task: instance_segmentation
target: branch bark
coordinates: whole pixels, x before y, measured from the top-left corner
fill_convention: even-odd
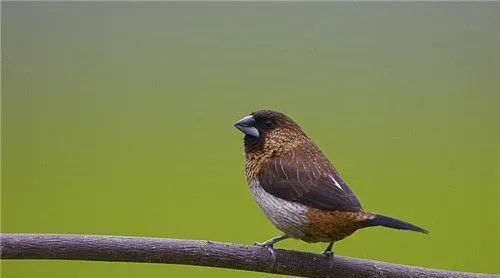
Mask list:
[[[289,250],[275,249],[274,258],[266,248],[255,246],[248,246],[230,243],[224,243],[202,240],[190,240],[111,236],[56,234],[0,234],[0,256],[1,260],[20,259],[77,260],[94,261],[158,263],[194,265],[245,270],[308,277],[356,277],[360,278],[371,277],[451,277],[455,278],[470,277],[500,277],[500,275],[467,273],[421,268],[362,259],[337,256],[330,258],[323,255]]]

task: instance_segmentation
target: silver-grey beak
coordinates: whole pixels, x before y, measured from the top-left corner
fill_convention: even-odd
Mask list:
[[[255,137],[259,137],[259,131],[253,126],[256,122],[254,117],[250,115],[243,118],[234,124],[234,126],[245,134],[248,135]]]

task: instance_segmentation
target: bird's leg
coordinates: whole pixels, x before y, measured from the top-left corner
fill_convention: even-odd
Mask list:
[[[334,243],[332,240],[332,243],[331,241],[325,250],[322,254],[326,256],[333,256],[334,252],[333,254],[332,250]]]
[[[271,239],[266,241],[266,242],[261,243],[257,242],[254,242],[254,245],[256,245],[260,246],[273,248],[273,245],[278,242],[280,241],[288,238],[289,237],[285,234],[280,236],[272,238]]]

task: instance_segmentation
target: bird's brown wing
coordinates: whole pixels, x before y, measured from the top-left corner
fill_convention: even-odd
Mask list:
[[[327,210],[352,211],[361,211],[362,209],[360,202],[352,191],[348,186],[340,177],[338,173],[323,155],[312,157],[308,154],[294,154],[282,157],[274,157],[267,161],[261,170],[258,177],[259,183],[265,191],[276,197],[289,201],[295,202],[312,207]]]

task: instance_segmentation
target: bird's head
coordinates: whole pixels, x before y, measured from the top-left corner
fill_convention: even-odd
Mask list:
[[[252,153],[269,157],[274,156],[278,156],[294,148],[301,143],[309,139],[297,123],[296,123],[289,117],[279,112],[268,110],[259,110],[243,118],[233,125],[245,134],[244,140],[245,150],[246,153]]]

